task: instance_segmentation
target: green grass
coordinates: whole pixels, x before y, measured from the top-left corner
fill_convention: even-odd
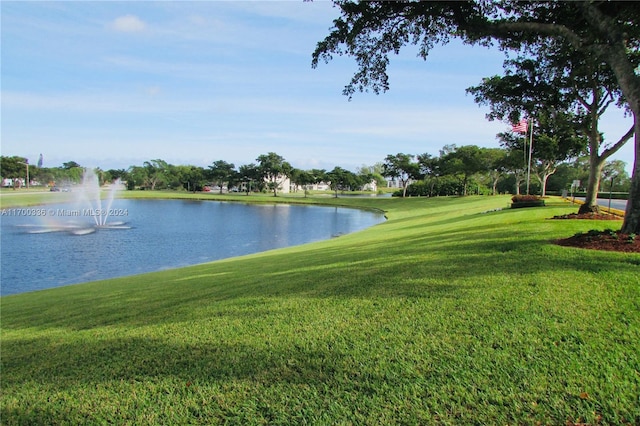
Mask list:
[[[360,199],[321,200],[384,210],[390,220],[367,230],[325,241],[174,270],[72,286],[1,298],[2,424],[541,424],[640,424],[640,255],[590,251],[556,246],[551,241],[582,231],[612,227],[612,223],[546,219],[576,209],[554,200],[542,208],[490,211],[508,205],[509,197],[468,197],[464,198]]]

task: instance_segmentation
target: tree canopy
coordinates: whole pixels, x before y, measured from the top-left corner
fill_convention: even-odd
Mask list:
[[[488,45],[496,44],[501,48],[518,50],[547,41],[559,41],[571,46],[575,54],[584,58],[591,56],[609,66],[625,101],[634,116],[635,144],[635,158],[630,195],[622,231],[626,233],[640,233],[640,119],[640,77],[635,72],[635,65],[640,54],[640,5],[636,2],[599,2],[589,1],[561,2],[551,1],[523,2],[512,0],[489,2],[479,0],[454,2],[442,1],[415,2],[377,1],[358,2],[336,1],[341,15],[336,19],[329,35],[317,44],[311,61],[314,67],[321,61],[329,62],[335,55],[348,55],[356,60],[359,68],[342,92],[349,97],[357,91],[383,92],[389,89],[387,69],[390,54],[397,54],[404,45],[413,44],[418,46],[420,56],[425,59],[436,44],[446,44],[451,38],[461,38],[464,42]]]
[[[597,196],[601,173],[605,160],[619,150],[633,134],[633,128],[623,134],[624,130],[620,131],[618,142],[606,144],[599,129],[600,118],[611,104],[623,105],[623,99],[610,67],[591,55],[580,55],[567,43],[552,39],[551,42],[539,43],[528,47],[526,55],[504,61],[505,75],[485,78],[480,85],[468,88],[467,92],[473,94],[476,102],[491,106],[487,119],[507,119],[514,124],[523,112],[535,121],[539,128],[544,128],[544,133],[535,132],[537,141],[532,144],[540,157],[545,157],[537,175],[543,186],[550,173],[556,172],[553,163],[565,160],[569,154],[577,154],[580,149],[575,142],[583,143],[585,151],[589,153],[590,165],[585,203],[581,205],[580,212],[598,211]],[[571,133],[563,121],[570,124]],[[562,117],[573,117],[569,122]],[[554,126],[549,126],[550,118]],[[542,142],[543,149],[538,148]]]
[[[397,178],[402,186],[403,191],[402,196],[405,197],[407,188],[410,182],[420,178],[420,164],[414,160],[414,155],[410,154],[399,153],[395,155],[387,155],[383,163],[383,176],[395,179]]]
[[[260,175],[266,182],[269,189],[273,191],[275,197],[277,194],[277,190],[285,179],[290,176],[293,167],[281,156],[273,152],[268,152],[270,153],[261,155],[256,160],[258,163],[258,170]]]

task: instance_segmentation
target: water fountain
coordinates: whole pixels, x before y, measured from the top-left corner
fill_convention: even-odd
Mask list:
[[[28,233],[66,232],[76,235],[84,235],[92,233],[99,229],[131,229],[124,221],[108,221],[109,217],[115,212],[120,216],[124,215],[122,210],[114,210],[112,206],[116,191],[123,187],[119,179],[112,183],[106,191],[106,197],[102,196],[104,192],[100,186],[98,177],[93,170],[87,168],[84,172],[81,184],[72,189],[72,202],[70,208],[46,209],[47,214],[40,217],[43,223],[36,225],[21,225],[29,228]]]
[[[82,183],[79,189],[77,201],[86,206],[84,211],[88,213],[88,216],[93,216],[95,227],[101,228],[108,227],[107,220],[112,211],[111,208],[115,194],[116,189],[119,181],[110,185],[103,208],[103,201],[101,195],[101,190],[98,177],[92,169],[86,169],[84,173]]]

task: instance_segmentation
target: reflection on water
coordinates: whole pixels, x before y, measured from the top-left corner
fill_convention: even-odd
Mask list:
[[[281,205],[255,205],[206,201],[153,200],[115,200],[112,207],[121,215],[112,218],[105,228],[88,226],[72,228],[73,232],[47,232],[52,223],[62,224],[77,223],[80,218],[74,217],[74,221],[54,221],[52,217],[3,216],[1,223],[1,294],[5,295],[101,279],[142,273],[183,266],[325,239],[366,228],[384,220],[381,214],[353,209],[330,207]],[[46,206],[48,212],[66,212],[69,206]]]

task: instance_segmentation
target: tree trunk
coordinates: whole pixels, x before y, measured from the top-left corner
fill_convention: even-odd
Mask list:
[[[634,152],[635,156],[628,201],[625,213],[625,218],[622,227],[621,232],[627,234],[640,234],[640,122],[638,119],[638,112],[634,109],[633,113],[635,133],[634,138]]]
[[[554,172],[555,174],[555,170],[552,172],[544,172],[542,178],[541,185],[542,189],[541,192],[541,196],[544,197],[546,196],[546,187],[548,179]]]
[[[523,181],[523,179],[522,179],[517,176],[516,176],[515,180],[515,184],[516,194],[514,195],[521,195],[520,186]]]
[[[578,212],[581,214],[590,212],[599,213],[600,209],[597,203],[597,195],[600,184],[602,170],[606,156],[599,156],[601,141],[601,137],[598,128],[598,120],[599,118],[597,109],[598,101],[598,93],[594,90],[594,101],[590,113],[591,119],[589,122],[589,132],[588,136],[589,140],[589,174],[585,202],[580,207]]]
[[[590,154],[589,171],[589,175],[586,192],[585,201],[579,208],[579,214],[592,212],[599,213],[600,209],[597,203],[597,196],[604,164],[604,159],[600,158],[597,151],[594,152],[593,147]]]

